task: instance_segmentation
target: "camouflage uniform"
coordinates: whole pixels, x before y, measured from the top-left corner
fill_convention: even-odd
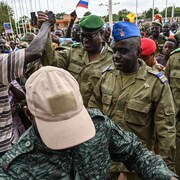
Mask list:
[[[0,174],[1,180],[18,180],[22,179],[35,180],[33,179],[42,180],[50,180],[48,179],[57,180],[73,180],[71,179],[80,180],[108,180],[109,176],[110,158],[116,161],[123,161],[129,169],[134,169],[146,179],[170,180],[170,177],[177,175],[170,171],[162,160],[160,156],[154,156],[151,152],[144,149],[142,147],[136,136],[130,133],[125,132],[113,123],[110,119],[105,116],[97,109],[88,110],[96,128],[96,135],[91,139],[82,144],[75,146],[76,147],[57,151],[48,149],[42,142],[37,134],[36,130],[32,127],[23,135],[17,144],[0,159]]]
[[[103,49],[101,53],[97,58],[96,61],[89,62],[89,59],[87,51],[85,51],[80,43],[79,44],[75,44],[72,48],[64,50],[65,51],[54,51],[51,44],[52,44],[50,40],[46,45],[45,52],[42,58],[42,64],[45,65],[52,65],[61,68],[65,69],[70,72],[73,77],[78,81],[80,87],[80,91],[82,95],[85,107],[86,106],[87,106],[89,99],[92,94],[93,89],[91,88],[95,86],[95,85],[101,76],[102,74],[102,70],[109,65],[112,61],[112,51],[105,42],[104,44],[103,42]],[[95,83],[95,84],[91,84],[91,82]]]
[[[176,148],[177,146],[176,155],[176,159],[175,157],[176,165],[176,171],[180,176],[180,48],[178,48],[178,49],[172,52],[169,60],[167,66],[165,73],[169,80],[169,82],[172,92],[175,104],[176,114],[176,131],[177,129],[176,138]]]
[[[154,131],[155,129],[157,137],[159,153],[163,158],[167,164],[171,169],[174,169],[175,138],[175,119],[174,117],[175,113],[173,100],[169,85],[167,82],[167,78],[164,76],[162,72],[158,72],[147,66],[146,66],[144,62],[140,60],[140,67],[138,71],[131,76],[127,82],[123,85],[121,72],[117,70],[113,67],[108,68],[99,81],[94,89],[93,95],[90,99],[88,106],[94,108],[99,108],[102,112],[108,116],[116,123],[121,127],[126,130],[135,133],[140,139],[145,147],[152,151],[152,140]],[[117,172],[122,171],[127,172],[121,167],[119,169],[117,165],[113,171]]]

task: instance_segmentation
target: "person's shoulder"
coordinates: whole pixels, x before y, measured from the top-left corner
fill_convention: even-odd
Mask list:
[[[74,42],[71,47],[74,48],[81,48],[82,46],[81,42]]]
[[[175,50],[171,52],[170,56],[174,55],[175,54],[180,53],[180,48],[179,48],[175,49]]]
[[[149,74],[151,74],[152,75],[162,83],[164,84],[168,83],[168,80],[164,74],[164,72],[160,71],[160,72],[151,68],[147,70]]]
[[[109,65],[102,70],[102,74],[106,74],[111,73],[114,71],[115,71],[115,67],[111,64]]]

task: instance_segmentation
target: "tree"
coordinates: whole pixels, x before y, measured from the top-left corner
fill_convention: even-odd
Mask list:
[[[91,13],[92,12],[88,11],[84,13],[84,17],[85,16],[91,15]]]
[[[127,15],[131,12],[130,11],[126,9],[122,9],[122,10],[118,12],[118,15],[119,19],[118,20],[122,21],[124,18],[124,20],[127,19]]]
[[[8,22],[10,21],[9,18],[10,17],[12,21],[12,24],[14,24],[14,20],[12,18],[13,14],[13,10],[12,9],[9,5],[2,1],[0,3],[0,32],[3,32],[4,30],[4,25],[3,27],[4,23],[4,22]]]
[[[63,19],[64,15],[66,15],[66,13],[64,12],[60,13],[57,13],[56,15],[56,19],[60,20]]]
[[[175,16],[180,16],[180,7],[176,7],[174,10],[174,16],[177,17]],[[170,6],[171,7],[167,7],[167,17],[171,17],[172,13],[172,7]],[[166,8],[164,9],[162,10],[164,11],[161,11],[162,16],[165,17]]]
[[[145,18],[152,18],[152,8],[150,8],[146,11]],[[159,14],[159,9],[158,8],[154,8],[154,14]]]

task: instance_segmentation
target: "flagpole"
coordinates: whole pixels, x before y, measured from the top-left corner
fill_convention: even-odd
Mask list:
[[[49,4],[48,0],[47,1],[47,10],[49,10]]]
[[[168,0],[166,0],[166,4],[165,15],[165,22],[167,22],[167,8]]]
[[[136,0],[136,26],[138,23],[138,0]]]
[[[113,23],[112,10],[112,0],[109,0],[109,10],[108,8],[109,12],[109,25],[112,30],[113,27]]]
[[[24,24],[26,34],[27,32],[27,28],[26,24],[25,20],[26,22],[25,15],[25,9],[23,3],[23,1],[21,0],[22,8],[22,12],[24,15],[23,14]]]
[[[19,21],[19,17],[17,12],[17,8],[15,0],[14,0],[15,12],[16,10],[17,23],[19,31],[20,37],[21,35],[21,30]]]
[[[19,34],[18,31],[17,25],[16,22],[16,18],[15,13],[14,13],[14,17],[15,23],[16,33]],[[15,9],[13,8],[14,6],[13,5],[13,1],[11,0],[11,4],[14,12],[15,12]]]
[[[154,19],[154,0],[153,0],[152,13],[152,22]]]
[[[41,10],[41,5],[40,0],[39,1],[39,7],[40,9],[38,10]]]

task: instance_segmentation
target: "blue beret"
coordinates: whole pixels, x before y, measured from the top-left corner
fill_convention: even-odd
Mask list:
[[[133,37],[141,37],[140,33],[140,29],[139,28],[136,24],[124,21],[120,22],[118,22],[114,24],[113,28],[113,32],[112,33],[114,38],[114,42],[115,40],[116,42],[121,40]]]

